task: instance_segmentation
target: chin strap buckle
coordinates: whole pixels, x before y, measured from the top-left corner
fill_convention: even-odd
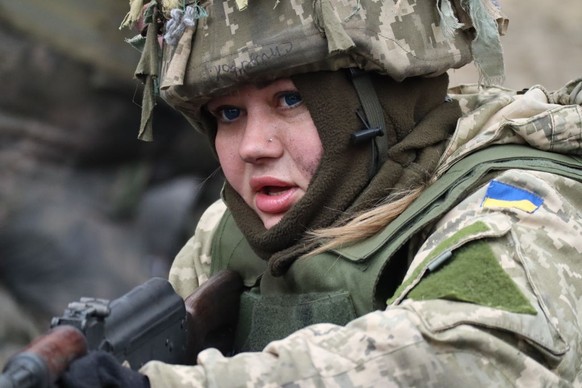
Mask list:
[[[359,145],[368,142],[374,138],[384,136],[385,133],[383,129],[379,127],[371,127],[363,115],[362,111],[359,108],[356,112],[357,115],[366,127],[351,134],[350,138],[352,145]]]

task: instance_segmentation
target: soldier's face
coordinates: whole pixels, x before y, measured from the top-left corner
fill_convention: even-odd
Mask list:
[[[281,79],[267,85],[259,87],[248,85],[229,95],[213,99],[207,104],[208,109],[217,121],[217,132],[215,140],[215,147],[226,178],[230,184],[258,215],[267,229],[277,224],[288,210],[303,197],[313,175],[318,167],[323,151],[319,135],[310,114],[294,84],[290,79]]]

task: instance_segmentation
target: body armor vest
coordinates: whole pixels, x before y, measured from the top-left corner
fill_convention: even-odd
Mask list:
[[[582,181],[582,158],[546,152],[519,145],[501,145],[491,147],[468,156],[454,165],[435,183],[430,186],[397,218],[376,235],[347,247],[339,248],[314,256],[295,261],[286,274],[280,277],[273,277],[267,270],[267,263],[253,252],[228,211],[224,215],[215,234],[212,249],[212,274],[227,268],[240,272],[247,289],[241,297],[240,311],[234,352],[262,350],[270,341],[280,339],[303,327],[317,323],[330,323],[341,325],[369,312],[386,307],[386,302],[401,282],[408,265],[408,257],[402,248],[424,229],[428,227],[469,194],[492,178],[500,171],[516,168],[554,173]]]

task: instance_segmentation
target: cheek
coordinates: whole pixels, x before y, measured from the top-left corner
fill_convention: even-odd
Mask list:
[[[298,163],[305,176],[310,180],[315,173],[319,166],[321,159],[322,154],[321,149],[311,147],[311,149],[301,148]]]
[[[216,134],[214,141],[214,145],[221,165],[226,161],[230,153],[229,146],[228,148],[228,143],[224,137],[225,136],[221,136],[220,132]]]
[[[303,135],[294,141],[294,153],[296,156],[295,160],[299,168],[303,171],[303,175],[310,180],[318,168],[323,154],[323,147],[316,128],[313,126],[304,131],[302,131]]]
[[[226,178],[234,188],[236,185],[236,178],[241,176],[240,172],[242,167],[242,162],[237,152],[237,142],[233,139],[218,132],[215,138],[215,147],[218,157],[220,165]]]

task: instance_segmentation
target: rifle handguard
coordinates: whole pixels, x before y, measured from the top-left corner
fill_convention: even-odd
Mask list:
[[[67,368],[73,360],[86,354],[88,350],[87,342],[83,333],[78,329],[70,325],[56,326],[46,334],[36,339],[21,352],[12,357],[6,364],[0,379],[0,388],[49,388]]]

